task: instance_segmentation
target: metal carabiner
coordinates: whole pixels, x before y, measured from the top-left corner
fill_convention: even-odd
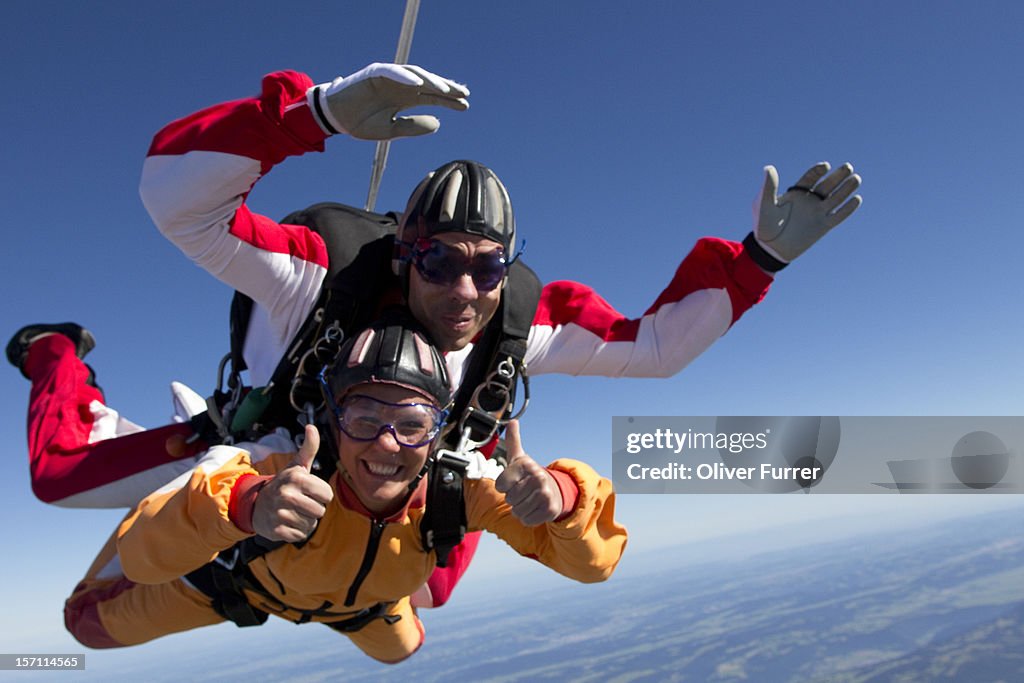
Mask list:
[[[299,414],[296,416],[296,420],[302,428],[298,435],[295,436],[293,440],[297,447],[301,449],[305,441],[305,427],[315,423],[315,408],[312,403],[306,402],[302,408],[298,410]]]
[[[316,350],[315,346],[306,351],[299,359],[295,375],[292,380],[289,391],[289,402],[294,410],[301,413],[305,410],[304,406],[300,406],[297,401],[296,390],[303,380],[305,373],[305,366],[306,362],[311,355],[315,356]]]
[[[522,371],[520,374],[523,387],[523,402],[518,412],[507,420],[509,421],[519,419],[525,412],[528,406],[530,399],[529,380],[529,376],[526,370],[525,362],[522,366]]]

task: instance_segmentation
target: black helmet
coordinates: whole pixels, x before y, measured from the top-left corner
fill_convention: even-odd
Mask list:
[[[451,389],[446,365],[442,357],[415,321],[407,316],[396,317],[392,316],[377,322],[343,343],[333,364],[324,369],[325,400],[329,405],[332,401],[340,401],[350,387],[360,383],[373,382],[394,384],[412,389],[433,398],[439,407],[445,409],[451,401]]]
[[[515,223],[511,204],[507,190],[494,172],[487,167],[474,161],[460,160],[450,162],[430,173],[416,188],[410,198],[397,230],[393,267],[396,274],[405,279],[408,271],[408,261],[415,241],[446,232],[455,232],[479,235],[502,244],[506,255],[511,257],[515,239]]]

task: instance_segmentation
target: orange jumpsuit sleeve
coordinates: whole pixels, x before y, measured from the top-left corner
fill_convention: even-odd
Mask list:
[[[610,481],[600,476],[585,463],[561,458],[548,468],[569,474],[580,491],[574,510],[566,517],[534,527],[526,527],[514,517],[502,494],[497,491],[491,478],[466,481],[466,504],[468,523],[472,530],[483,529],[493,532],[522,555],[533,558],[567,577],[586,583],[603,581],[611,575],[619,561],[627,542],[627,530],[614,519],[615,495]]]
[[[123,571],[127,578],[137,583],[154,584],[173,580],[213,560],[219,552],[252,534],[242,531],[229,519],[229,507],[232,489],[239,478],[246,474],[259,474],[250,462],[248,453],[239,450],[236,454],[214,470],[207,472],[200,465],[182,488],[155,492],[141,501],[119,526],[117,533],[117,546]]]

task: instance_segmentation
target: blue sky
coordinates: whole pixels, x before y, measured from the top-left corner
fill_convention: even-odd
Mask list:
[[[743,239],[765,164],[775,164],[785,187],[818,160],[851,161],[863,178],[864,207],[778,278],[768,298],[683,373],[667,381],[538,377],[524,427],[525,448],[541,460],[575,455],[610,473],[611,415],[1020,415],[1024,406],[1020,308],[1023,205],[1020,198],[1024,92],[1016,86],[1024,59],[1017,28],[1024,23],[1024,6],[1011,2],[960,3],[662,2],[481,2],[424,0],[410,61],[470,85],[470,111],[444,113],[438,135],[393,144],[377,208],[399,208],[423,173],[452,158],[475,158],[494,168],[510,189],[528,261],[544,280],[575,279],[591,285],[621,311],[637,316],[649,305],[698,236]],[[138,177],[149,139],[166,122],[214,102],[255,94],[262,74],[285,67],[304,70],[319,83],[393,57],[404,2],[353,3],[20,3],[5,10],[0,51],[7,70],[0,109],[7,265],[0,275],[5,298],[0,327],[7,335],[26,322],[76,320],[92,329],[100,344],[90,357],[111,404],[142,425],[157,426],[169,419],[171,378],[207,392],[227,343],[228,292],[158,235],[137,197]],[[42,505],[29,492],[23,433],[28,384],[10,367],[1,374],[0,431],[8,444],[0,484],[14,551],[2,569],[6,608],[0,622],[6,652],[43,642],[51,651],[79,651],[62,630],[61,604],[121,514],[113,511],[68,511]],[[620,499],[620,513],[633,531],[632,551],[763,527],[793,531],[797,520],[830,520],[816,531],[836,534],[866,526],[880,532],[904,522],[1019,504],[1019,497],[971,496],[695,497],[633,496]],[[374,147],[368,143],[336,138],[325,153],[288,161],[258,185],[250,200],[255,210],[277,217],[318,200],[364,201]],[[478,565],[508,570],[516,560],[489,548]]]

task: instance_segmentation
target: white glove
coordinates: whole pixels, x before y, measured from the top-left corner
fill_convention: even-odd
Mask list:
[[[397,116],[398,112],[418,106],[435,105],[459,111],[467,110],[469,91],[467,87],[412,65],[374,63],[351,75],[309,88],[307,95],[310,108],[326,133],[345,133],[359,139],[380,140],[427,134],[436,131],[441,124],[436,117],[427,115]]]
[[[863,202],[859,195],[851,196],[860,187],[861,179],[847,162],[828,175],[830,164],[822,161],[811,168],[780,197],[777,196],[779,181],[776,169],[770,165],[765,167],[765,182],[760,196],[755,205],[755,226],[752,234],[757,243],[770,257],[765,264],[758,257],[756,248],[750,250],[752,258],[766,270],[777,271],[802,254],[830,230],[848,218]]]

